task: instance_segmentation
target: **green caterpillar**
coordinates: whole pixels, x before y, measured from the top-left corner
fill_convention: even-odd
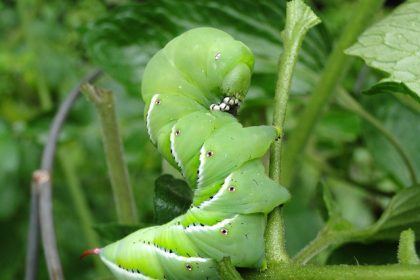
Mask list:
[[[92,252],[98,254],[118,279],[220,279],[216,267],[216,262],[229,255],[234,266],[256,268],[264,264],[264,232],[266,224],[266,216],[271,210],[289,199],[289,192],[266,176],[261,159],[279,134],[272,126],[243,127],[234,116],[249,87],[254,60],[250,49],[223,31],[211,28],[197,28],[182,34],[171,41],[150,60],[144,72],[142,87],[142,95],[146,105],[145,116],[151,140],[166,159],[181,172],[188,184],[194,191],[193,203],[187,212],[166,224],[138,230],[121,240]]]

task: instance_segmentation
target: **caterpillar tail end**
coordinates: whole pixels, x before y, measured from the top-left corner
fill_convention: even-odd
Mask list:
[[[87,256],[89,255],[96,254],[94,255],[99,255],[101,251],[101,248],[92,248],[94,249],[90,249],[85,251],[81,254],[79,258],[82,259]]]
[[[268,268],[267,260],[265,258],[262,262],[261,266],[259,270],[261,272],[267,270]]]

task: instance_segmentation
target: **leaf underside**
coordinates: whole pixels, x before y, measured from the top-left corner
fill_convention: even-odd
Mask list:
[[[401,5],[397,8],[388,16],[365,31],[354,45],[346,51],[347,54],[361,57],[370,66],[385,72],[390,75],[381,81],[373,87],[367,90],[368,94],[384,92],[403,93],[410,95],[420,103],[420,52],[418,51],[420,48],[420,1],[410,1]]]
[[[84,35],[84,41],[90,57],[94,62],[124,86],[131,93],[138,94],[144,67],[151,57],[155,53],[174,37],[189,29],[202,26],[208,26],[218,28],[230,34],[236,39],[245,43],[253,52],[256,58],[255,73],[260,74],[272,74],[277,72],[278,59],[282,50],[282,42],[280,33],[285,23],[285,15],[286,1],[261,1],[245,0],[207,1],[203,0],[193,1],[156,0],[154,1],[144,1],[140,4],[132,4],[121,6],[114,10],[106,18],[99,20],[87,29]],[[316,82],[330,48],[330,41],[321,24],[309,32],[303,43],[292,86],[292,91],[296,93],[308,93]]]

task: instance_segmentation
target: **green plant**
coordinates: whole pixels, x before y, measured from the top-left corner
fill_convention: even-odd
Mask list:
[[[239,113],[239,119],[247,125],[275,122],[285,137],[272,148],[270,176],[289,188],[292,198],[287,204],[270,215],[266,233],[266,255],[268,268],[263,271],[235,271],[232,259],[223,259],[218,265],[218,272],[227,279],[242,277],[252,279],[419,279],[415,239],[420,233],[418,211],[420,206],[418,179],[420,164],[417,154],[419,148],[419,104],[417,49],[419,44],[417,32],[419,9],[418,1],[407,1],[390,13],[380,0],[358,1],[311,1],[326,25],[318,25],[310,30],[304,40],[287,29],[302,26],[298,13],[286,13],[285,2],[235,1],[179,1],[161,0],[120,6],[90,26],[83,36],[90,58],[108,74],[121,84],[128,93],[137,93],[145,64],[154,53],[168,41],[183,31],[202,25],[215,27],[227,31],[250,47],[256,56],[255,72],[250,92]],[[156,182],[155,223],[161,224],[184,212],[190,193],[185,196],[160,190],[174,186],[185,191],[185,184],[168,176]],[[117,239],[121,237],[122,227],[109,225],[106,237],[99,231],[102,238]],[[358,12],[344,25],[337,15],[343,16],[353,9]],[[356,60],[349,55],[361,56],[368,65],[381,71],[370,70],[361,60]],[[177,172],[163,164],[164,171],[179,176]],[[118,100],[133,100],[130,95],[120,95]],[[138,192],[134,187],[134,195],[146,193],[145,188]],[[275,88],[275,77],[279,75],[279,82]],[[281,60],[277,66],[277,59],[281,52]],[[144,140],[145,150],[151,151]],[[383,72],[390,74],[383,80]],[[372,21],[376,23],[365,31]],[[279,31],[286,28],[281,37]]]

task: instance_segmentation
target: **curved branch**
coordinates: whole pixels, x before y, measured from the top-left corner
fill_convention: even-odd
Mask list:
[[[39,245],[38,241],[39,237],[39,217],[38,213],[39,205],[39,192],[36,184],[35,183],[35,178],[33,175],[32,179],[31,190],[30,213],[30,217],[28,234],[27,241],[26,269],[25,274],[25,280],[35,280],[38,270],[38,259]]]
[[[57,140],[61,127],[65,120],[73,104],[76,99],[80,94],[80,86],[86,83],[92,82],[99,78],[103,71],[97,69],[93,71],[84,78],[69,94],[60,107],[54,118],[53,123],[50,129],[49,136],[43,153],[41,165],[41,169],[46,170],[51,170],[54,158],[56,147]]]
[[[50,279],[64,279],[59,258],[56,242],[53,220],[51,199],[52,195],[50,175],[51,174],[58,136],[61,128],[75,100],[80,94],[80,86],[85,83],[94,81],[102,75],[102,70],[94,70],[83,79],[69,94],[60,107],[54,118],[52,125],[49,131],[49,136],[43,152],[40,170],[33,171],[33,185],[31,195],[31,206],[30,225],[28,235],[28,250],[26,264],[26,272],[25,279],[36,279],[37,266],[38,262],[38,233],[40,227],[44,251],[48,268]]]

